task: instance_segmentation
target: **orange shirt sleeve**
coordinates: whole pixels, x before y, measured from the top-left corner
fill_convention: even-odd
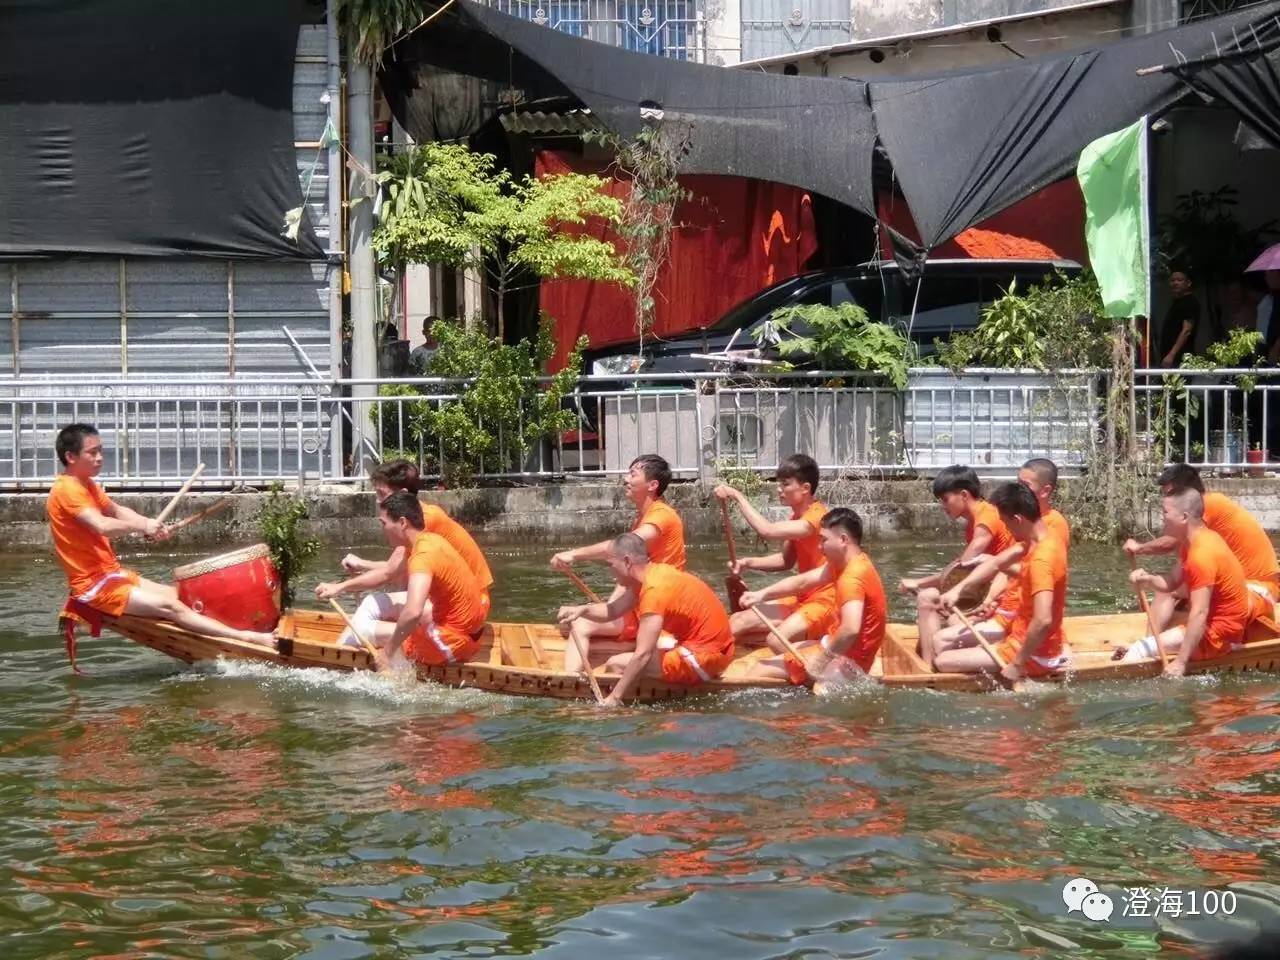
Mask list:
[[[1052,592],[1056,590],[1056,581],[1052,564],[1048,558],[1043,556],[1030,556],[1023,561],[1028,567],[1026,583],[1026,589],[1028,602],[1037,593],[1047,591]]]
[[[1202,549],[1198,543],[1191,543],[1183,558],[1182,563],[1184,580],[1189,591],[1208,587],[1212,588],[1216,582],[1216,572],[1211,554]]]
[[[838,598],[841,607],[850,602],[861,601],[865,602],[867,595],[866,585],[862,577],[856,571],[848,570],[841,576],[839,585]]]
[[[657,565],[652,565],[647,576],[640,588],[636,610],[637,618],[650,614],[664,615],[670,604],[670,586],[664,573]]]
[[[826,506],[818,502],[814,502],[804,513],[800,519],[804,520],[811,528],[814,534],[819,532],[821,528],[821,523],[827,512]]]
[[[431,573],[433,567],[434,551],[434,544],[424,536],[419,538],[415,544],[408,561],[407,568],[410,575]]]

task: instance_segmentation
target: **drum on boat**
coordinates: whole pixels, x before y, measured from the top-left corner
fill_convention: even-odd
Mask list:
[[[267,632],[274,629],[280,617],[281,588],[279,574],[271,560],[269,548],[264,543],[251,546],[175,568],[173,574],[179,598],[192,609],[236,629]]]

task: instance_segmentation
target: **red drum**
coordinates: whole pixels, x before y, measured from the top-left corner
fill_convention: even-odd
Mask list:
[[[267,632],[274,629],[280,617],[281,590],[279,573],[271,561],[269,548],[263,543],[175,568],[173,574],[179,598],[192,609],[236,629]]]

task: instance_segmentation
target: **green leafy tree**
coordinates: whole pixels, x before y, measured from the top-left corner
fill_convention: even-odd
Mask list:
[[[292,606],[297,578],[307,569],[319,551],[320,544],[318,539],[304,535],[302,525],[309,515],[307,504],[300,496],[286,493],[281,483],[274,483],[258,512],[260,534],[270,550],[272,561],[281,577],[282,605],[286,609]]]
[[[498,340],[504,339],[504,300],[526,278],[577,278],[633,285],[635,278],[611,243],[568,229],[585,225],[593,217],[616,225],[624,212],[621,202],[603,192],[607,182],[598,177],[576,174],[515,178],[507,171],[497,168],[495,158],[457,144],[429,143],[393,157],[379,175],[387,194],[372,241],[385,262],[398,269],[409,263],[433,263],[484,270],[495,290]]]
[[[834,307],[817,304],[795,306],[776,310],[755,334],[758,344],[775,343],[780,356],[789,363],[792,358],[811,358],[826,369],[868,371],[883,374],[898,390],[906,387],[909,368],[916,356],[914,345],[902,331],[881,321],[872,321],[864,308],[852,302],[846,302]]]
[[[380,66],[386,51],[397,38],[418,26],[427,15],[422,0],[338,0],[338,18],[340,27],[348,41],[349,47],[359,61],[374,67]]]
[[[468,380],[461,388],[446,387],[445,399],[400,400],[397,404],[382,404],[381,427],[384,438],[400,435],[420,446],[426,457],[442,456],[441,469],[448,484],[457,485],[484,469],[495,473],[518,468],[525,455],[544,438],[555,436],[576,426],[576,416],[563,402],[575,389],[581,366],[581,351],[587,347],[586,337],[580,338],[564,369],[542,384],[538,381],[556,349],[552,320],[543,315],[536,338],[512,344],[470,333],[460,321],[442,321],[432,327],[440,346],[429,367],[430,375]],[[382,387],[382,396],[417,396],[421,391],[406,384]],[[404,427],[396,420],[398,404],[403,404]]]

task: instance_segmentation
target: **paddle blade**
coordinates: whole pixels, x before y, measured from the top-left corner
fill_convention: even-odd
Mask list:
[[[740,575],[732,574],[726,577],[725,583],[729,604],[730,612],[735,612],[741,609],[741,597],[747,590],[747,585]]]
[[[837,657],[828,664],[814,684],[814,693],[822,696],[837,695],[847,692],[859,685],[867,675],[848,657]]]

